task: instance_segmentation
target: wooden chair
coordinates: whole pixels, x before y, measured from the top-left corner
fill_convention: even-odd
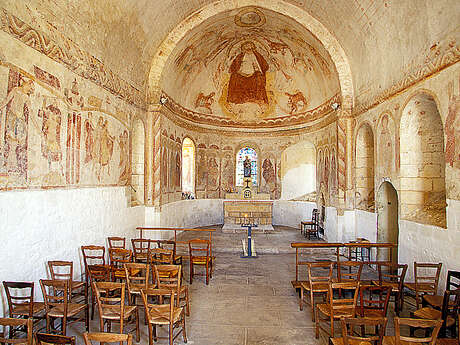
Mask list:
[[[337,261],[337,282],[351,282],[355,281],[358,282],[361,280],[361,276],[363,265],[361,262],[353,261]]]
[[[377,318],[373,319],[363,318],[341,318],[342,337],[338,338],[330,338],[330,344],[333,345],[382,345],[383,338],[384,336],[387,323],[387,318]],[[362,336],[364,335],[358,336],[356,330],[354,329],[358,328],[364,329],[366,326],[373,327],[377,329],[376,335]]]
[[[51,279],[54,280],[68,280],[72,283],[70,283],[71,294],[70,298],[72,299],[73,296],[83,296],[85,303],[88,303],[88,291],[86,288],[85,282],[73,280],[73,261],[48,261],[48,266],[50,271]]]
[[[117,248],[126,249],[126,238],[124,237],[107,237],[108,241],[109,249],[112,248]]]
[[[149,264],[150,265],[170,264],[169,265],[173,264],[174,257],[174,253],[173,250],[161,248],[153,248],[149,250],[148,262]],[[152,269],[153,271],[153,267],[152,265]]]
[[[40,283],[45,305],[46,319],[46,332],[50,333],[50,328],[54,328],[54,318],[62,318],[61,331],[65,337],[68,319],[73,318],[82,312],[83,316],[79,318],[75,318],[72,322],[83,321],[85,322],[86,330],[89,331],[89,318],[88,305],[80,303],[70,303],[70,285],[68,280],[42,280],[41,278]]]
[[[419,309],[412,313],[412,316],[421,319],[442,320],[442,326],[440,331],[440,335],[445,338],[446,334],[446,330],[449,329],[451,334],[455,337],[456,329],[456,319],[458,311],[460,307],[460,289],[452,290],[446,290],[443,297],[443,302],[441,310],[436,309],[432,307],[423,307]]]
[[[301,234],[304,234],[310,240],[312,235],[316,237],[318,237],[318,209],[313,209],[312,211],[312,215],[311,220],[303,221],[301,221],[300,226]]]
[[[440,273],[441,271],[442,263],[422,263],[414,262],[414,274],[415,282],[405,282],[403,286],[415,293],[416,307],[417,309],[421,308],[422,304],[422,295],[426,294],[431,295],[436,295],[437,291]]]
[[[105,247],[96,245],[89,245],[85,246],[81,246],[81,248],[85,269],[85,280],[88,297],[89,295],[89,291],[91,287],[90,279],[88,270],[94,268],[99,269],[102,267],[106,269],[111,267],[106,263],[105,252]],[[94,307],[94,302],[95,300],[92,294],[92,308]],[[92,309],[92,319],[94,313]]]
[[[157,288],[178,293],[177,302],[179,306],[185,306],[186,314],[188,317],[190,313],[189,293],[188,286],[180,284],[183,283],[178,281],[182,275],[179,274],[182,268],[180,265],[153,265],[154,269]],[[182,305],[181,303],[182,300],[185,303]]]
[[[74,336],[71,337],[60,335],[41,333],[36,333],[35,335],[35,339],[36,345],[46,345],[50,344],[63,345],[67,344],[70,345],[76,345],[76,340]]]
[[[0,344],[14,344],[33,345],[33,322],[32,318],[23,319],[13,318],[0,318],[0,325],[4,329],[0,333]],[[11,334],[11,328],[26,328],[26,338],[16,338],[6,337],[6,328],[9,327],[10,329],[8,333]]]
[[[177,291],[180,290],[181,270],[178,270],[178,285],[176,293],[170,291],[166,297],[169,297],[169,303],[165,304],[152,304],[148,303],[148,297],[150,294],[149,289],[141,291],[141,294],[146,312],[147,316],[149,333],[149,345],[153,345],[153,340],[157,341],[158,338],[156,332],[156,325],[169,325],[169,344],[172,345],[176,337],[182,332],[184,342],[187,342],[184,308],[176,306],[175,298],[179,295]],[[174,335],[174,329],[181,326],[181,330]]]
[[[125,277],[130,298],[130,305],[136,305],[136,297],[140,296],[140,290],[149,288],[149,265],[145,263],[128,263],[124,265],[125,273]]]
[[[436,295],[426,294],[422,296],[422,307],[428,306],[432,306],[432,307],[440,310],[442,307],[444,295]],[[448,270],[445,290],[455,290],[460,288],[460,271]]]
[[[97,303],[99,312],[100,324],[100,332],[104,332],[104,323],[107,323],[107,328],[108,332],[111,332],[111,322],[118,322],[120,325],[120,334],[123,333],[125,321],[128,321],[133,315],[135,318],[136,342],[140,342],[139,319],[139,315],[137,306],[125,306],[125,283],[109,282],[95,282],[93,285],[93,289],[96,293]]]
[[[438,338],[436,344],[439,345],[459,345],[460,343],[460,314],[458,314],[457,315],[458,325],[457,334],[457,338]],[[460,309],[459,312],[460,313]]]
[[[176,247],[176,241],[172,240],[157,240],[158,249],[159,248],[173,250],[173,264],[177,264],[181,265],[182,263],[182,256],[178,255],[177,256]]]
[[[300,283],[300,299],[299,304],[300,310],[303,310],[303,304],[305,292],[308,291],[309,293],[309,300],[304,300],[311,305],[312,321],[315,321],[315,311],[314,294],[319,293],[323,294],[323,298],[329,290],[329,284],[332,280],[333,268],[333,262],[318,262],[316,263],[309,263],[307,268],[308,272],[308,281]]]
[[[92,265],[88,267],[88,275],[92,293],[91,296],[91,320],[95,319],[94,318],[94,313],[96,301],[96,294],[93,288],[93,282],[109,281],[111,278],[111,270],[110,266],[106,265]]]
[[[209,279],[212,278],[213,262],[212,252],[211,245],[211,241],[202,239],[194,239],[189,241],[189,250],[190,272],[190,284],[192,284],[194,273],[194,265],[205,266],[206,284],[207,286],[209,283]]]
[[[392,289],[390,286],[381,286],[365,285],[361,285],[360,288],[359,300],[358,313],[361,318],[374,319],[381,319],[387,317],[387,313],[388,305]]]
[[[330,337],[334,337],[334,321],[338,320],[343,317],[352,318],[356,317],[356,308],[360,282],[349,282],[333,283],[329,283],[328,299],[328,303],[317,303],[315,311],[316,312],[315,319],[316,317],[315,337],[319,339],[319,330],[321,329],[327,333]],[[329,324],[329,327],[323,327],[322,323]],[[351,293],[351,297],[343,297],[350,293]]]
[[[118,343],[122,345],[124,341],[124,345],[132,345],[132,334],[125,335],[127,334],[106,333],[104,332],[96,332],[90,333],[86,332],[82,334],[86,345],[93,345],[93,341],[100,343],[98,344],[107,343]]]
[[[3,284],[7,298],[10,318],[30,318],[38,320],[42,319],[44,315],[45,306],[43,302],[34,302],[34,282],[8,282],[4,281]],[[15,329],[14,327],[10,327],[10,338],[14,337]]]
[[[384,336],[383,345],[419,345],[424,344],[435,345],[439,331],[441,327],[442,322],[438,320],[422,320],[418,319],[406,318],[394,317],[395,336]],[[401,333],[401,326],[415,327],[418,328],[433,329],[430,336],[419,337],[407,336],[403,336]]]
[[[125,278],[124,264],[132,262],[132,251],[127,249],[119,248],[109,248],[109,254],[111,270],[112,278],[113,281],[120,280],[124,280]]]
[[[144,239],[138,238],[140,239],[133,239],[131,240],[134,258],[135,263],[136,262],[143,263],[147,263],[149,251],[152,243],[152,241],[148,239]]]
[[[373,284],[379,286],[390,286],[392,289],[391,294],[395,295],[395,312],[398,316],[403,306],[403,287],[404,281],[408,266],[407,264],[401,264],[386,262],[379,262],[378,265],[378,269],[379,281],[372,281]]]

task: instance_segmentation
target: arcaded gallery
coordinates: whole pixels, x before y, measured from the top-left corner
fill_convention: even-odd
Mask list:
[[[296,345],[459,345],[460,275],[460,0],[0,0],[0,192],[1,290],[0,344],[95,344]]]

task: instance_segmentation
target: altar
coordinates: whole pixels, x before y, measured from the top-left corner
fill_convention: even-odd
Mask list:
[[[253,229],[253,232],[258,232],[275,231],[272,224],[273,218],[273,201],[269,200],[225,200],[223,204],[224,210],[224,225],[221,232],[245,232],[248,230],[241,226],[249,221],[258,225],[258,227]]]

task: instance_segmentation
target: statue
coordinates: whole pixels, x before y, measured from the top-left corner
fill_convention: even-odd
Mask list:
[[[244,177],[251,177],[251,162],[248,156],[247,155],[243,163],[244,171]]]

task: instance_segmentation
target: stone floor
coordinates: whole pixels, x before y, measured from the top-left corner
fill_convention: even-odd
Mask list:
[[[255,238],[257,251],[271,254],[260,254],[258,258],[246,259],[240,258],[242,234],[224,234],[219,230],[213,236],[213,249],[216,256],[216,265],[213,277],[207,287],[203,276],[196,277],[190,287],[191,315],[186,319],[188,344],[207,345],[288,345],[302,344],[306,345],[327,344],[326,338],[315,339],[315,330],[311,318],[310,306],[306,305],[303,311],[299,311],[298,296],[290,284],[295,275],[295,255],[289,244],[294,241],[305,241],[297,229],[277,227],[275,232],[270,234],[256,234]],[[141,330],[142,338],[140,344],[148,344],[147,327],[143,323],[143,317],[141,312]],[[387,334],[393,334],[393,305],[391,301],[389,309],[390,317]],[[83,343],[80,334],[81,327],[70,327],[70,332],[78,335],[78,344]],[[178,236],[178,240],[187,240],[197,233],[186,233]],[[99,331],[98,321],[94,320],[91,325],[91,331]],[[185,277],[188,284],[188,265],[185,261],[184,270]],[[167,327],[162,327],[158,332],[166,335]],[[174,344],[184,344],[181,335]],[[365,274],[370,276],[376,273],[369,268]],[[168,340],[159,340],[157,344],[166,344]]]

